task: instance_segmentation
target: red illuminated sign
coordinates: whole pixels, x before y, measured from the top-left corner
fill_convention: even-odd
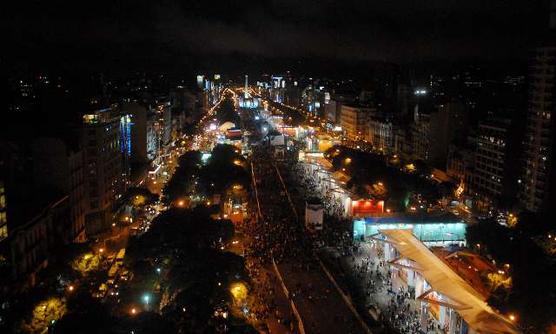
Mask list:
[[[384,200],[358,200],[352,202],[352,216],[362,216],[375,214],[379,214],[384,212]]]

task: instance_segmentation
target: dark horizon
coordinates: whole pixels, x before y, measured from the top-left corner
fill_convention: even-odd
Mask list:
[[[144,69],[225,72],[243,65],[243,72],[266,69],[286,71],[289,67],[326,68],[343,67],[347,64],[425,64],[435,62],[525,62],[531,49],[542,39],[548,20],[547,2],[507,1],[503,3],[485,3],[481,1],[468,1],[464,4],[454,1],[409,2],[399,5],[354,0],[346,2],[314,1],[299,3],[295,1],[250,1],[234,4],[228,2],[197,4],[175,1],[153,4],[147,1],[96,2],[87,4],[67,4],[62,1],[45,3],[11,4],[2,20],[4,42],[9,46],[2,57],[4,65],[17,68],[32,65],[39,70],[50,69],[103,71]]]

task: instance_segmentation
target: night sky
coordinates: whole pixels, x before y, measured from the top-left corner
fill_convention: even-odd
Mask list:
[[[4,59],[11,61],[72,66],[100,64],[130,65],[145,63],[158,64],[208,64],[218,62],[225,63],[234,59],[324,59],[342,62],[351,61],[365,61],[410,62],[443,60],[454,61],[473,59],[489,60],[500,59],[525,59],[529,48],[534,44],[547,21],[544,1],[488,0],[422,0],[392,1],[350,0],[198,1],[104,1],[37,1],[14,2],[2,15],[2,32],[5,43]]]

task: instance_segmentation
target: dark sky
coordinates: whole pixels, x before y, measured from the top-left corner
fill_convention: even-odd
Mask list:
[[[2,12],[2,36],[6,46],[3,57],[11,61],[78,64],[108,63],[106,64],[166,63],[181,64],[185,63],[224,62],[229,58],[283,59],[312,58],[331,59],[341,61],[375,61],[408,62],[437,60],[498,59],[524,58],[546,23],[548,15],[543,11],[546,1],[538,0],[380,0],[304,0],[167,1],[121,0],[99,1],[18,1]]]

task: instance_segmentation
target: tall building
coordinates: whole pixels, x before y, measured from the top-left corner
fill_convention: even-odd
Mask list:
[[[0,264],[10,267],[6,273],[9,277],[2,277],[1,282],[11,284],[13,288],[35,285],[37,273],[45,267],[61,247],[68,243],[75,242],[79,232],[74,229],[76,225],[72,218],[68,195],[56,187],[41,184],[33,171],[38,160],[33,157],[32,147],[29,142],[0,141],[0,161],[2,185],[0,200],[3,204],[3,210],[6,223],[2,231],[7,231],[7,237],[0,242]],[[46,174],[40,176],[45,179],[57,178],[59,174],[48,175],[53,171],[45,169]]]
[[[340,118],[340,124],[346,136],[350,140],[359,140],[366,139],[368,136],[369,121],[371,116],[376,113],[376,109],[371,107],[367,107],[343,104],[341,107]]]
[[[462,141],[467,137],[468,117],[467,111],[461,103],[455,102],[448,102],[438,106],[436,110],[430,116],[430,147],[428,160],[433,166],[445,169],[448,155],[448,145],[454,141]]]
[[[414,159],[425,161],[428,161],[430,156],[430,143],[431,139],[430,134],[430,113],[426,112],[420,112],[417,107],[414,112],[414,121],[411,126],[410,133],[411,133],[410,140],[410,150]]]
[[[516,181],[506,179],[506,155],[508,147],[508,138],[510,126],[510,119],[496,119],[498,120],[481,121],[478,126],[477,131],[475,158],[473,177],[471,184],[469,185],[471,193],[480,197],[486,208],[500,199],[505,189],[504,183]]]
[[[32,150],[34,177],[37,186],[43,189],[53,189],[56,191],[68,196],[68,202],[70,213],[71,225],[67,230],[61,231],[65,243],[78,242],[84,242],[86,239],[85,226],[85,213],[84,209],[85,201],[85,191],[83,167],[83,153],[76,143],[71,146],[67,143],[59,139],[55,138],[40,137],[33,141]]]
[[[391,118],[386,116],[374,116],[370,117],[369,126],[368,140],[373,147],[375,149],[385,153],[394,153],[394,128],[393,123]]]
[[[23,220],[10,231],[10,251],[12,271],[12,278],[18,282],[18,285],[25,286],[34,286],[36,283],[36,277],[39,272],[48,265],[48,261],[51,260],[57,249],[64,245],[63,241],[65,230],[67,226],[66,222],[69,217],[68,197],[66,196],[53,201],[45,206],[35,215],[30,216]]]
[[[520,200],[525,209],[536,212],[549,200],[549,187],[554,176],[551,167],[553,156],[553,148],[554,118],[552,114],[556,105],[555,96],[556,82],[555,78],[556,72],[556,46],[539,47],[535,50],[533,59],[530,68],[530,85],[527,115],[527,124],[524,142],[524,168]]]
[[[122,104],[122,109],[125,113],[130,115],[132,124],[131,131],[131,163],[142,164],[146,163],[148,161],[147,154],[147,108],[136,102],[130,102]]]
[[[125,188],[126,178],[122,166],[122,155],[120,149],[120,118],[113,108],[106,108],[83,116],[82,142],[85,153],[84,163],[85,171],[86,204],[85,205],[87,234],[93,235],[108,227],[110,223],[112,207],[116,199],[120,197]]]

